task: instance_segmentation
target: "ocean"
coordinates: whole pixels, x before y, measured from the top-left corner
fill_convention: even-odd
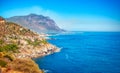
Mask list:
[[[45,70],[46,73],[120,73],[120,32],[70,32],[72,33],[66,33],[54,35],[49,37],[52,39],[47,40],[51,43],[61,48],[61,51],[57,53],[52,54],[41,58],[34,59],[36,63],[40,66],[41,69]]]

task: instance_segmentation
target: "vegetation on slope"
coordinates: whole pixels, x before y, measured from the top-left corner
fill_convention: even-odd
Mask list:
[[[1,67],[0,71],[1,69],[3,73],[11,72],[12,73],[11,71],[18,71],[15,73],[20,73],[18,72],[25,73],[43,73],[43,71],[39,69],[38,65],[36,64],[35,63],[35,62],[30,59],[23,59],[25,58],[21,59],[17,59],[13,57],[15,56],[11,55],[13,54],[9,55],[6,53],[2,54],[4,53],[0,52],[0,69]]]
[[[28,45],[30,47],[34,46],[37,47],[41,45],[39,44],[44,44],[48,41],[46,41],[42,39],[35,40],[33,39],[37,39],[34,37],[38,37],[40,38],[37,33],[32,32],[28,29],[24,28],[21,26],[15,23],[11,22],[5,22],[3,23],[2,21],[2,24],[0,19],[0,73],[2,72],[3,73],[14,73],[12,72],[19,73],[43,73],[43,71],[39,69],[39,67],[29,58],[30,59],[26,58],[28,59],[22,58],[18,58],[14,55],[18,53],[19,54],[24,51],[19,51],[22,49],[28,49]],[[29,41],[32,42],[33,45],[29,44],[24,44],[28,41],[25,40],[27,39],[31,40]],[[40,42],[43,40],[45,42]]]

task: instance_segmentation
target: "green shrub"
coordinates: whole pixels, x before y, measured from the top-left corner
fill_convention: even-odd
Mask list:
[[[43,39],[42,41],[41,39],[41,43],[46,44],[48,43],[47,40]]]
[[[34,39],[36,40],[32,41],[30,39],[26,39],[26,41],[27,41],[29,45],[33,45],[34,47],[40,45],[41,43],[46,44],[48,43],[47,40],[43,39],[43,40]]]
[[[27,41],[29,45],[33,45],[34,47],[39,45],[39,44],[42,42],[36,39],[34,40],[36,41],[32,41],[29,39],[25,40]]]
[[[17,46],[16,44],[9,44],[5,46],[4,45],[4,49],[7,51],[13,51],[19,48]]]
[[[6,50],[2,48],[4,47],[0,46],[0,52],[1,52],[5,51]]]
[[[0,45],[1,45],[5,42],[3,40],[0,40]]]
[[[4,46],[0,46],[0,52],[7,51],[14,51],[18,49],[18,46],[15,44],[8,44]]]
[[[35,39],[35,41],[31,44],[34,46],[36,46],[40,44],[41,42],[39,40]]]
[[[1,67],[5,67],[7,64],[5,61],[1,60],[0,61],[0,65]]]
[[[30,44],[33,42],[29,39],[26,39],[27,43]]]
[[[3,57],[10,59],[8,60],[13,61],[13,57],[10,55],[6,55]]]

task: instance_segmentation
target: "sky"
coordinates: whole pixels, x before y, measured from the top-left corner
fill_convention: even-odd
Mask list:
[[[120,31],[120,0],[0,0],[0,16],[2,16],[6,18],[14,16],[27,15],[33,13],[41,15],[48,16],[55,21],[57,25],[61,28],[72,31]]]

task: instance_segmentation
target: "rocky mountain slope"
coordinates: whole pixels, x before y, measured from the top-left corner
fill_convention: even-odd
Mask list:
[[[14,73],[12,72],[19,73],[43,73],[43,71],[41,70],[39,70],[39,68],[31,59],[31,58],[43,56],[50,54],[54,52],[57,52],[58,50],[59,49],[55,46],[47,42],[43,35],[37,34],[34,32],[33,32],[29,29],[23,27],[15,23],[10,22],[6,22],[3,18],[0,17],[0,73],[2,72],[3,73]]]
[[[26,27],[35,31],[39,33],[43,32],[48,33],[59,32],[63,32],[64,30],[59,28],[55,22],[55,21],[48,17],[46,17],[42,15],[32,14],[28,14],[30,15],[22,16],[16,16],[8,18],[7,17],[7,21],[14,22],[20,24],[22,26]]]

